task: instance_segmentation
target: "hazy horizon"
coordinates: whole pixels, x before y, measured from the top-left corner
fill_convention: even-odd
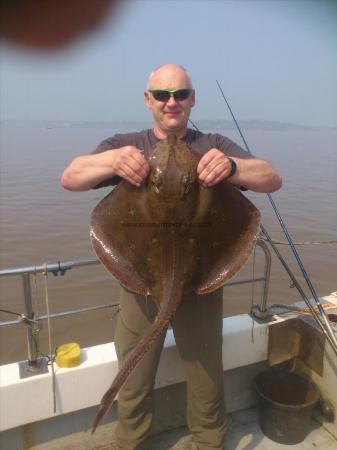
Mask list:
[[[7,127],[21,127],[30,126],[35,127],[68,128],[96,128],[109,128],[118,125],[127,127],[133,125],[140,127],[152,127],[151,117],[147,120],[87,120],[33,119],[29,120],[13,119],[8,119],[0,120],[0,125]],[[318,126],[308,125],[301,123],[273,121],[252,119],[241,120],[237,118],[240,128],[265,128],[277,130],[283,129],[288,130],[316,130],[337,131],[337,126],[318,125]],[[218,127],[226,129],[236,129],[235,121],[224,119],[205,119],[201,118],[194,121],[201,127],[207,125],[213,128]],[[194,128],[190,122],[189,128]]]

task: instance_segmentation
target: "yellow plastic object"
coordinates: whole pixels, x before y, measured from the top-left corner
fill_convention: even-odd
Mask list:
[[[65,368],[69,368],[77,366],[80,364],[80,348],[79,344],[75,343],[69,343],[61,345],[57,348],[56,357],[56,362],[59,367]]]

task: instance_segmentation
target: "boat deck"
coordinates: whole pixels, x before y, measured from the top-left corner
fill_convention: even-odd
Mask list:
[[[56,414],[53,409],[53,378],[51,366],[46,373],[24,378],[20,377],[19,362],[0,366],[0,443],[2,450],[23,450],[29,448],[39,450],[116,450],[111,442],[117,418],[116,402],[94,435],[90,434],[93,417],[97,414],[97,404],[118,371],[118,364],[114,344],[110,342],[96,346],[82,349],[82,363],[74,368],[55,368]],[[321,341],[317,338],[314,345],[303,349],[309,353],[300,354],[305,358],[292,359],[301,351],[300,342],[311,343],[306,332],[302,341],[292,341],[292,331],[310,331],[309,338],[314,329],[297,326],[300,319],[292,316],[275,317],[272,323],[255,322],[252,329],[252,317],[243,315],[224,318],[223,335],[223,354],[226,409],[229,413],[229,423],[225,446],[225,450],[269,450],[290,448],[296,450],[337,450],[337,418],[331,423],[325,422],[316,409],[315,414],[318,420],[312,419],[308,435],[304,441],[290,447],[275,442],[264,436],[258,425],[256,405],[258,399],[253,388],[256,376],[270,367],[269,357],[275,365],[290,361],[292,369],[309,378],[317,385],[322,397],[337,411],[336,376],[337,372],[336,359],[332,347],[320,345]],[[141,450],[194,450],[188,429],[182,426],[186,423],[186,391],[183,368],[171,329],[167,334],[157,375],[154,402],[156,412],[153,427],[153,435]],[[334,306],[328,311],[337,313],[336,295],[323,297]],[[272,347],[274,353],[269,352],[269,343],[283,342],[280,354]],[[285,340],[279,333],[275,335],[277,330],[286,331]],[[294,346],[295,356],[290,347]]]
[[[275,442],[270,439],[263,434],[258,424],[256,408],[246,409],[229,415],[229,423],[227,436],[225,450],[251,450],[255,449],[262,450],[279,450],[287,448],[293,450],[337,450],[337,441],[328,430],[323,427],[313,418],[310,423],[309,432],[306,438],[303,442],[289,446]],[[190,435],[187,427],[182,427],[173,430],[167,431],[151,438],[143,448],[145,450],[195,450],[195,448],[187,444],[190,442]],[[99,447],[99,450],[114,450],[114,445]]]

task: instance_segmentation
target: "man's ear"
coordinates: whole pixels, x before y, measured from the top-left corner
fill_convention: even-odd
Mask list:
[[[191,100],[191,106],[192,108],[195,104],[195,100],[196,102],[195,97],[195,92],[194,88],[192,93]]]
[[[151,105],[150,96],[148,92],[146,90],[144,93],[144,98],[146,106],[150,109],[151,109]]]

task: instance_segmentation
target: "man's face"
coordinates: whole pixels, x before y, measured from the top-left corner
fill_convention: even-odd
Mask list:
[[[171,95],[168,100],[163,102],[156,100],[151,92],[147,91],[144,93],[146,105],[152,112],[154,123],[154,129],[158,137],[164,137],[169,132],[173,131],[180,137],[185,135],[190,112],[195,103],[195,93],[193,89],[187,99],[183,100],[177,100]],[[163,69],[154,74],[150,81],[150,90],[166,90],[189,89],[190,85],[185,73],[180,70],[167,70]]]

